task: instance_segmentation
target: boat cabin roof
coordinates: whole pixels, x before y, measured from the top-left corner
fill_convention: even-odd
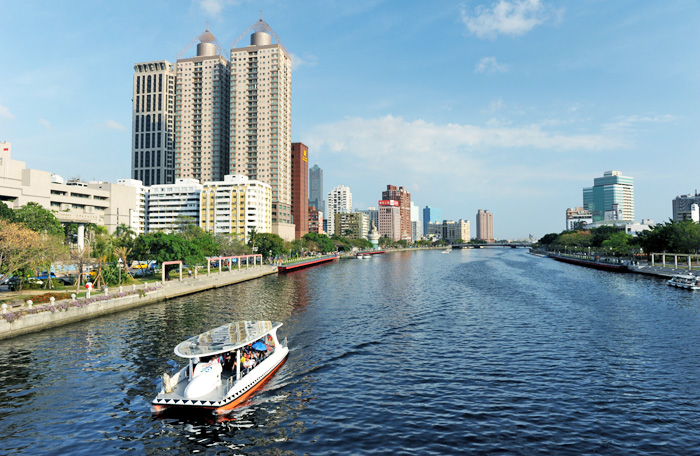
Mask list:
[[[185,358],[191,358],[216,355],[216,354],[225,353],[247,345],[258,340],[267,334],[274,332],[277,328],[281,327],[283,323],[279,322],[263,321],[236,321],[213,329],[191,338],[177,345],[174,350],[176,355]]]
[[[672,279],[684,279],[693,280],[697,279],[697,276],[690,274],[677,274],[672,277]]]

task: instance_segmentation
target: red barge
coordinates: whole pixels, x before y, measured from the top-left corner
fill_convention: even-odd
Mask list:
[[[623,263],[616,263],[594,260],[579,258],[575,258],[553,254],[549,254],[548,256],[558,261],[577,265],[596,269],[617,272],[628,272],[627,264]]]
[[[278,272],[288,272],[303,268],[304,268],[321,264],[336,260],[339,258],[337,255],[333,255],[329,256],[315,258],[311,258],[307,260],[302,260],[300,261],[278,266]]]

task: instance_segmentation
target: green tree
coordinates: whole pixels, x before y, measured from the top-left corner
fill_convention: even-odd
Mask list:
[[[284,240],[279,235],[270,233],[258,233],[255,237],[255,241],[258,251],[256,252],[262,254],[264,258],[274,257],[287,254],[288,252],[284,245]]]
[[[218,251],[218,256],[230,256],[246,254],[250,254],[250,247],[245,244],[241,236],[234,233],[219,233],[214,236]]]
[[[628,234],[623,231],[618,231],[611,234],[608,239],[602,242],[601,248],[610,249],[613,254],[617,256],[627,255],[630,254],[633,248],[632,245],[633,236]]]
[[[15,212],[3,202],[0,202],[0,220],[5,220],[10,222],[15,221]]]
[[[325,253],[335,251],[335,245],[331,239],[327,235],[323,234],[313,233],[308,233],[302,237],[306,242],[306,248],[309,250],[313,250]]]
[[[30,202],[15,211],[15,220],[20,223],[35,231],[52,235],[64,235],[64,230],[60,222],[52,212],[44,208],[39,204],[35,202]]]
[[[154,260],[160,263],[167,261],[176,261],[180,260],[189,265],[200,264],[205,263],[205,256],[196,243],[189,241],[178,235],[169,233],[156,232],[142,235],[136,239],[132,255],[140,260]],[[166,274],[170,270],[177,266],[169,265],[166,269]]]
[[[559,235],[560,234],[554,233],[550,233],[543,236],[543,237],[538,240],[538,244],[544,246],[550,245],[551,244],[556,240]]]

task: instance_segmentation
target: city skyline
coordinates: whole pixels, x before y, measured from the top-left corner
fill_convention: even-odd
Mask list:
[[[460,219],[485,206],[498,217],[495,238],[515,238],[561,231],[561,214],[569,207],[581,206],[581,189],[606,170],[615,169],[635,178],[635,217],[662,222],[672,217],[672,199],[700,187],[694,170],[700,162],[695,125],[700,117],[696,103],[700,60],[693,40],[700,16],[700,5],[686,2],[643,3],[627,1],[616,2],[478,1],[466,4],[373,2],[344,4],[267,2],[252,4],[208,0],[175,10],[166,2],[109,4],[96,9],[90,2],[76,2],[65,5],[37,2],[6,5],[5,42],[12,43],[22,36],[22,46],[8,46],[5,60],[13,65],[0,79],[0,140],[13,142],[13,158],[62,176],[111,182],[131,177],[131,128],[134,63],[194,57],[194,45],[180,57],[188,42],[208,28],[228,49],[263,12],[265,21],[277,32],[291,55],[294,74],[291,140],[309,145],[309,159],[324,169],[324,194],[341,183],[352,189],[356,209],[374,206],[387,181],[403,184],[417,205],[441,207],[444,219]],[[50,40],[52,47],[38,62],[26,49],[36,49]]]

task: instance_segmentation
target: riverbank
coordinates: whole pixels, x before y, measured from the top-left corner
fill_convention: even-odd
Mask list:
[[[595,269],[611,270],[609,266],[614,265],[617,269],[622,263],[626,268],[626,272],[641,274],[665,279],[669,279],[675,275],[695,273],[696,275],[700,275],[700,271],[696,268],[690,270],[688,267],[680,268],[665,266],[652,265],[650,262],[638,261],[633,262],[627,261],[620,262],[619,259],[602,259],[594,261],[588,259],[547,252],[545,256],[558,261],[562,261],[579,266],[597,268]],[[530,253],[539,257],[543,255],[533,252]],[[596,265],[601,265],[606,267],[596,267]]]
[[[5,307],[0,322],[0,340],[18,336],[130,309],[220,287],[224,287],[277,273],[277,267],[264,265],[240,270],[198,276],[181,280],[171,280],[164,283],[160,282],[145,283],[140,286],[124,287],[101,293],[93,293],[90,298],[68,299],[40,305],[25,304],[18,308],[9,309]]]

